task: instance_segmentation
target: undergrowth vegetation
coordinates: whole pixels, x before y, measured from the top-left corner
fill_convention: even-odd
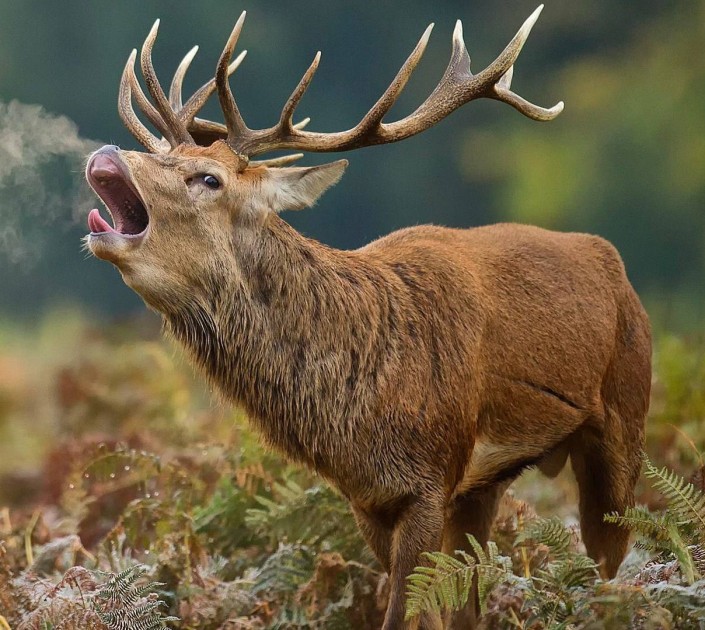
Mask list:
[[[344,499],[315,475],[264,450],[243,416],[204,391],[180,357],[152,331],[139,338],[116,327],[108,336],[85,325],[75,325],[49,347],[50,334],[41,331],[23,336],[0,332],[0,339],[14,339],[0,350],[0,624],[2,630],[189,628],[206,630],[260,628],[376,628],[381,625],[387,597],[387,579],[360,536]],[[489,544],[483,548],[472,539],[474,554],[430,554],[409,582],[408,617],[427,609],[457,608],[470,597],[473,578],[478,582],[484,628],[705,628],[705,469],[700,455],[705,449],[705,345],[666,336],[658,344],[644,478],[640,484],[639,506],[623,514],[606,515],[608,520],[635,532],[636,545],[615,580],[603,581],[595,564],[584,555],[572,500],[568,508],[553,482],[530,475],[503,499]],[[532,501],[538,487],[544,493],[540,501]]]
[[[484,550],[472,536],[468,536],[474,554],[457,551],[455,556],[439,553],[425,553],[430,566],[420,566],[408,579],[407,619],[426,611],[456,610],[464,606],[470,597],[473,580],[477,580],[479,604],[485,628],[705,628],[705,492],[666,468],[657,469],[647,458],[646,475],[667,502],[666,510],[656,513],[643,506],[628,509],[625,515],[607,514],[604,519],[637,533],[636,549],[646,552],[632,554],[614,581],[599,580],[599,567],[580,549],[578,528],[568,527],[557,518],[520,518],[521,508],[507,520],[495,524],[495,535],[500,534],[501,546],[491,540]]]

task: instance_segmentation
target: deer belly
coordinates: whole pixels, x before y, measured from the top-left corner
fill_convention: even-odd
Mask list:
[[[478,431],[474,446],[462,478],[455,491],[455,495],[516,477],[527,466],[546,464],[548,472],[555,475],[553,470],[560,462],[565,460],[561,451],[556,458],[555,466],[550,456],[589,417],[597,414],[592,404],[588,410],[555,392],[519,380],[502,378],[494,383],[502,385],[496,389],[491,406],[492,412],[487,411],[478,418]]]
[[[456,488],[454,495],[463,494],[470,491],[516,477],[523,469],[539,462],[549,449],[542,445],[532,444],[530,439],[519,442],[494,442],[487,440],[480,439],[475,442],[472,454],[461,481]]]

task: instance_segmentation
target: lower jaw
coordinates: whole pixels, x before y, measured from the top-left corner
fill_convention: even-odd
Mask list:
[[[144,232],[136,235],[125,235],[115,232],[107,233],[91,233],[86,238],[86,242],[91,253],[97,257],[104,260],[115,263],[122,260],[124,256],[131,252],[140,245],[146,235]]]

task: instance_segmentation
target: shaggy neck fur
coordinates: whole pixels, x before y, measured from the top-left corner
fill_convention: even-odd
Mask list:
[[[211,380],[226,396],[243,406],[271,445],[325,473],[334,468],[340,447],[353,441],[357,422],[375,403],[369,392],[376,391],[384,360],[383,354],[395,332],[386,326],[394,309],[394,297],[386,290],[380,273],[354,252],[331,250],[302,236],[273,214],[256,238],[234,236],[233,251],[241,277],[211,278],[208,302],[196,297],[177,313],[166,317],[167,328],[186,347]]]

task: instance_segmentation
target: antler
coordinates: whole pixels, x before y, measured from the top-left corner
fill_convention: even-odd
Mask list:
[[[529,118],[541,121],[552,120],[563,110],[563,101],[548,109],[530,103],[510,89],[514,64],[543,8],[541,4],[525,22],[504,50],[487,68],[474,75],[470,70],[470,59],[462,35],[462,23],[458,20],[453,35],[453,45],[450,61],[439,83],[426,100],[412,113],[398,121],[387,123],[381,122],[404,88],[425,51],[433,26],[429,25],[414,49],[384,93],[356,126],[346,131],[331,133],[304,131],[305,122],[293,125],[293,116],[321,61],[319,52],[286,102],[275,125],[267,129],[255,130],[248,128],[241,115],[227,79],[244,58],[244,52],[231,64],[230,59],[242,29],[246,13],[241,14],[219,59],[215,77],[198,90],[185,105],[181,106],[181,85],[186,71],[197,49],[192,49],[178,67],[172,82],[168,101],[156,78],[151,62],[151,52],[158,25],[157,20],[143,47],[141,63],[147,86],[157,107],[152,106],[139,86],[134,73],[135,50],[128,61],[121,84],[120,97],[120,114],[131,132],[150,151],[168,150],[164,143],[152,135],[137,118],[131,106],[131,95],[133,91],[139,107],[173,147],[180,143],[206,144],[223,138],[233,150],[244,157],[250,157],[278,149],[294,149],[311,152],[345,151],[362,147],[399,141],[426,130],[466,103],[481,98],[490,98],[507,103]],[[216,88],[226,125],[196,118],[196,114]]]
[[[225,125],[196,118],[196,114],[216,89],[216,79],[211,79],[194,93],[185,104],[182,104],[182,83],[189,66],[198,50],[198,46],[194,46],[181,61],[174,75],[170,88],[168,102],[154,71],[151,59],[151,53],[160,21],[156,20],[143,46],[141,57],[141,63],[147,86],[157,105],[156,109],[144,93],[136,77],[134,67],[137,52],[134,48],[128,59],[121,79],[118,102],[118,111],[126,127],[140,143],[151,152],[158,153],[167,152],[179,144],[208,144],[228,134]],[[133,96],[139,108],[153,125],[162,133],[166,141],[158,139],[141,123],[132,106]],[[228,65],[227,74],[231,74],[240,66],[248,51],[242,51],[234,61]]]

